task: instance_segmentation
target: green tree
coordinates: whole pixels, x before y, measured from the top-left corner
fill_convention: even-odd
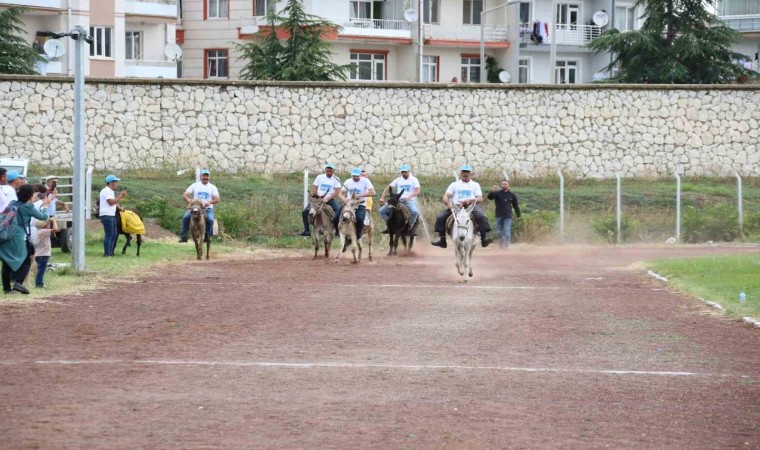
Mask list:
[[[0,11],[0,73],[5,74],[36,74],[35,65],[38,61],[45,61],[23,37],[24,31],[21,16],[28,9],[17,7],[13,7]]]
[[[499,74],[504,70],[498,64],[497,60],[491,56],[486,56],[486,63],[487,81],[490,83],[500,83]]]
[[[640,30],[620,32],[612,27],[586,46],[597,53],[612,52],[614,56],[612,63],[606,67],[606,72],[615,67],[620,71],[608,81],[630,83],[658,83],[675,84],[728,83],[750,75],[749,71],[736,64],[736,60],[746,59],[744,55],[732,51],[731,47],[738,39],[738,33],[724,25],[706,6],[715,6],[718,0],[636,0],[636,6],[643,5],[645,10],[645,22]]]
[[[336,64],[331,61],[331,48],[329,43],[321,38],[324,34],[340,27],[331,22],[306,13],[301,0],[288,0],[281,16],[270,10],[266,20],[272,31],[260,40],[236,45],[240,55],[239,60],[247,61],[240,74],[242,79],[255,80],[306,81],[324,81],[345,80],[348,67]],[[280,42],[275,33],[276,28],[286,29],[290,33],[284,44]]]

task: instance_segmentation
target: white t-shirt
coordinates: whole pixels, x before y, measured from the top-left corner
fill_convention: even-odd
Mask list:
[[[409,178],[404,179],[402,175],[395,179],[390,185],[392,187],[396,189],[396,193],[400,192],[403,188],[404,192],[401,197],[402,200],[406,200],[414,193],[415,189],[420,187],[420,184],[417,178],[409,174]],[[410,200],[415,201],[416,197]]]
[[[317,195],[321,197],[324,196],[328,196],[332,195],[335,190],[341,188],[341,184],[339,179],[336,176],[328,177],[324,174],[319,174],[315,179],[313,185],[317,187]]]
[[[37,228],[34,224],[34,223],[37,219],[33,217],[31,217],[29,225],[31,242],[35,243],[35,238],[37,230]],[[34,208],[38,210],[41,210],[42,206],[42,200],[38,200],[33,203]],[[46,256],[44,255],[38,255],[41,256]]]
[[[52,218],[56,215],[56,205],[58,200],[56,199],[51,202],[47,208],[47,212],[48,216]],[[50,193],[46,195],[49,197],[53,195],[54,194]]]
[[[12,186],[6,185],[0,185],[0,211],[5,210],[12,200],[17,200],[16,192]]]
[[[481,187],[478,183],[472,180],[466,183],[461,180],[459,180],[450,184],[445,193],[451,194],[451,199],[454,204],[460,203],[466,200],[473,200],[482,195]]]
[[[352,177],[344,182],[343,186],[342,191],[346,196],[350,198],[352,194],[358,194],[356,195],[366,194],[369,190],[374,188],[370,180],[366,178],[360,178],[359,181],[354,181]],[[360,204],[363,205],[366,203],[366,197],[362,197],[360,200]]]
[[[115,193],[110,187],[107,186],[101,190],[99,198],[100,205],[99,208],[99,216],[115,216],[116,212],[116,204],[110,206],[107,200],[116,198]]]
[[[186,193],[193,195],[193,199],[208,203],[212,201],[214,196],[219,196],[219,192],[217,188],[210,182],[204,185],[202,182],[196,182],[188,187]],[[209,205],[207,208],[213,209],[214,205]]]

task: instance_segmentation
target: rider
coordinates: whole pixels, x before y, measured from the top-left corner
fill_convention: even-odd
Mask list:
[[[440,240],[431,244],[443,248],[447,248],[446,235],[446,222],[448,218],[452,213],[451,209],[451,203],[457,204],[461,208],[467,207],[475,201],[476,205],[471,213],[477,223],[481,236],[481,243],[483,247],[487,247],[493,240],[486,237],[491,228],[482,208],[479,204],[483,202],[482,193],[479,183],[471,180],[472,167],[467,164],[460,167],[460,179],[450,184],[445,193],[442,199],[447,208],[436,216],[435,230],[440,234]]]
[[[420,194],[421,190],[420,184],[417,178],[410,174],[410,166],[404,163],[400,168],[401,175],[388,185],[381,194],[380,201],[383,206],[380,208],[379,212],[383,220],[387,223],[389,214],[387,205],[385,205],[385,196],[395,187],[398,194],[403,188],[404,192],[400,200],[403,203],[410,209],[411,216],[407,230],[411,232],[418,218],[419,212],[416,202],[416,197]],[[382,234],[388,234],[387,225]]]
[[[210,172],[207,168],[200,171],[200,177],[201,181],[191,184],[183,194],[184,200],[190,203],[194,200],[201,200],[206,216],[206,228],[204,241],[208,241],[212,235],[215,218],[214,205],[220,203],[220,195],[216,186],[210,182]],[[191,211],[188,208],[182,219],[180,238],[179,242],[183,243],[188,241],[188,235]]]
[[[375,195],[375,190],[371,182],[368,178],[361,177],[361,169],[355,167],[351,172],[352,178],[346,181],[339,193],[339,197],[345,202],[353,196],[361,200],[355,212],[357,238],[361,239],[364,226],[364,222],[366,214],[366,203],[367,199]],[[339,211],[334,218],[333,223],[337,230],[338,224],[340,213]]]
[[[332,207],[334,212],[333,222],[337,221],[339,206],[335,198],[339,194],[339,190],[341,186],[340,180],[334,174],[334,165],[327,163],[324,168],[324,173],[317,176],[313,183],[313,194],[319,196],[324,196],[323,202]],[[299,236],[311,236],[309,226],[308,217],[310,208],[308,205],[302,212],[302,217],[304,230]]]

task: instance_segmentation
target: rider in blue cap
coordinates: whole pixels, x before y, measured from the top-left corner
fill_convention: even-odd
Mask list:
[[[213,233],[213,227],[215,219],[214,205],[221,201],[218,189],[214,184],[210,183],[210,172],[207,168],[200,171],[200,182],[192,183],[183,194],[183,199],[189,204],[194,200],[198,200],[202,202],[206,219],[206,228],[204,241],[209,241]],[[182,219],[180,238],[179,242],[187,242],[191,217],[191,212],[188,208]]]
[[[447,208],[436,216],[435,231],[439,233],[440,240],[431,244],[443,248],[447,248],[446,235],[446,222],[448,218],[452,213],[450,205],[455,204],[461,207],[466,207],[475,202],[476,205],[472,211],[471,214],[477,223],[479,231],[481,235],[481,243],[483,247],[487,247],[493,240],[486,237],[491,228],[480,204],[483,200],[480,184],[471,180],[472,167],[467,164],[460,167],[460,179],[450,184],[445,193],[442,199]]]
[[[404,164],[400,166],[400,175],[385,188],[380,197],[380,202],[383,206],[380,208],[379,212],[383,220],[387,223],[389,214],[387,205],[385,205],[385,196],[390,193],[394,187],[397,193],[403,191],[400,202],[405,204],[409,209],[411,217],[409,219],[407,230],[412,230],[416,222],[419,215],[419,211],[416,201],[416,197],[421,193],[421,187],[418,179],[410,174],[410,165]],[[381,232],[385,234],[389,233],[387,228]],[[405,234],[409,235],[409,231]]]
[[[361,168],[353,168],[351,172],[351,179],[346,180],[339,193],[340,198],[345,202],[353,196],[359,199],[360,203],[355,212],[357,237],[361,239],[364,227],[364,222],[366,214],[366,199],[375,195],[375,191],[374,187],[369,179],[361,176]],[[332,220],[336,230],[338,229],[338,225],[340,214],[339,209]]]
[[[337,221],[338,216],[339,206],[335,198],[339,195],[339,190],[342,185],[340,181],[334,174],[334,165],[328,162],[324,167],[324,173],[317,176],[313,183],[312,195],[324,196],[323,202],[333,208],[334,213],[333,222]],[[309,225],[309,213],[310,207],[308,206],[302,210],[303,231],[299,236],[311,236]]]

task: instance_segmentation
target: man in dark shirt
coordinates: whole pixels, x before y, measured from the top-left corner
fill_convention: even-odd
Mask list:
[[[508,247],[511,241],[512,208],[514,208],[516,217],[520,218],[521,214],[519,207],[518,200],[515,194],[510,191],[508,179],[501,182],[501,188],[494,185],[486,197],[490,200],[494,200],[496,207],[496,228],[497,234],[501,236],[500,244],[500,248]]]

